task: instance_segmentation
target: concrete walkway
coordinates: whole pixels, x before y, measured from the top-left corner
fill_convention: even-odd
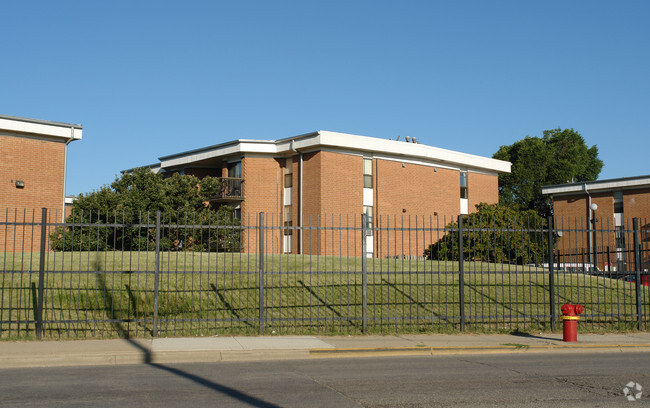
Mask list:
[[[563,343],[561,333],[530,335],[477,335],[473,334],[443,335],[439,334],[425,335],[347,336],[334,337],[318,336],[203,337],[191,338],[159,338],[151,340],[134,339],[59,341],[0,342],[0,368],[92,365],[147,364],[160,364],[192,362],[247,361],[278,359],[336,358],[387,355],[432,355],[482,353],[581,352],[609,352],[650,351],[650,332],[636,332],[623,334],[579,334],[577,343]]]

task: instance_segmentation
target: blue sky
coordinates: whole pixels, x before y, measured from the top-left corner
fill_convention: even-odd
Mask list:
[[[161,156],[241,138],[278,139],[317,130],[328,130],[385,138],[412,135],[425,144],[485,156],[528,135],[540,137],[545,129],[572,128],[582,134],[589,146],[597,144],[604,166],[600,179],[647,175],[650,122],[650,2],[644,1],[243,1],[4,1],[2,8],[0,67],[0,114],[83,124],[84,138],[69,145],[67,194],[89,192],[113,181],[120,170],[156,162]]]

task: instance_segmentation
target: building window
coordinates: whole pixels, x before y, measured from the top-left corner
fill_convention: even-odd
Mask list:
[[[292,171],[292,167],[293,162],[292,158],[288,158],[285,160],[284,177],[284,186],[285,188],[292,187],[292,182],[293,178]]]
[[[621,248],[625,248],[625,233],[624,226],[616,226],[615,229],[615,240],[616,248],[620,249]]]
[[[614,201],[614,213],[623,213],[624,211],[623,196],[623,192],[621,191],[617,191],[613,193]]]
[[[368,158],[364,158],[363,161],[363,170],[364,184],[364,188],[373,188],[372,166],[372,159]]]
[[[241,178],[241,161],[236,161],[238,162],[229,163],[228,166],[228,177],[233,178]]]
[[[291,205],[287,205],[285,206],[284,207],[284,235],[287,236],[292,235],[292,207]]]
[[[363,206],[363,211],[366,216],[366,228],[373,228],[373,207],[371,206]]]
[[[460,198],[463,199],[467,199],[468,197],[468,189],[467,176],[467,172],[461,171],[460,174]]]

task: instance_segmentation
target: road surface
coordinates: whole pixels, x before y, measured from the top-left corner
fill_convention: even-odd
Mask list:
[[[596,353],[592,354],[542,353],[523,353],[418,357],[349,358],[259,362],[231,362],[167,365],[154,365],[12,369],[0,369],[0,407],[233,407],[426,407],[449,406],[478,407],[492,406],[533,407],[577,407],[646,406],[650,404],[650,353]],[[646,387],[639,401],[629,402],[623,391],[630,381]]]

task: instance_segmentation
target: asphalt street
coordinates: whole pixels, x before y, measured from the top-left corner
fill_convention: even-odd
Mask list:
[[[650,403],[647,393],[650,389],[650,353],[599,352],[572,354],[562,353],[478,354],[433,356],[406,356],[243,362],[221,362],[186,364],[140,364],[136,365],[0,369],[0,407],[252,407],[417,407],[457,406],[470,407],[500,406],[525,407],[577,407],[646,406]],[[624,394],[624,389],[630,381],[646,387],[640,399],[630,403]]]

